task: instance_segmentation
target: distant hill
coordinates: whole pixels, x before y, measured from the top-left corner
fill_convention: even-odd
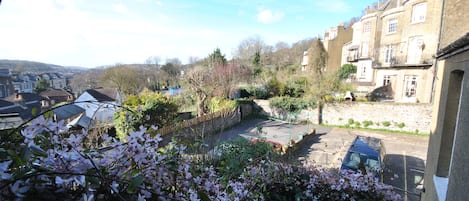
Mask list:
[[[87,70],[86,68],[73,66],[74,67],[66,67],[58,65],[38,62],[33,61],[17,60],[1,60],[0,58],[0,69],[7,69],[24,72],[35,72],[39,73],[44,72],[49,72],[53,71],[58,72],[82,71]]]

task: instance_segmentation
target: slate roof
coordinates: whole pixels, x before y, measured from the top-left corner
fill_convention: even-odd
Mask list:
[[[11,106],[15,104],[12,102],[0,99],[0,108],[2,107]]]
[[[85,113],[85,109],[73,104],[68,104],[70,105],[66,105],[55,108],[53,111],[57,118],[57,120],[62,120],[70,118],[75,116],[81,113]]]
[[[16,101],[15,100],[17,95],[21,95],[23,99],[25,102],[36,101],[40,101],[45,100],[45,98],[39,95],[33,93],[21,92],[22,93],[17,93],[9,96],[3,99],[12,102]]]
[[[116,101],[118,94],[117,90],[112,88],[101,88],[97,89],[90,89],[85,91],[90,94],[92,96],[98,101],[100,102],[103,101]]]
[[[53,100],[57,103],[62,102],[66,102],[70,100],[73,98],[73,94],[62,89],[49,89],[45,91],[40,93],[41,96],[47,99],[49,99]]]
[[[10,113],[8,114],[0,114],[0,130],[4,130],[9,129],[16,128],[21,125],[24,121],[23,120],[19,115],[18,113]]]

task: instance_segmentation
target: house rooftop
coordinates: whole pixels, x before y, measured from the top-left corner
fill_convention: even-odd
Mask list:
[[[98,101],[116,101],[117,99],[118,93],[117,89],[111,88],[101,88],[97,89],[90,89],[85,91],[90,94],[92,96]]]

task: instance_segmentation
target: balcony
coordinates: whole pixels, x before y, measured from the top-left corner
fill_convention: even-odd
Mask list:
[[[358,56],[356,55],[352,55],[354,56],[347,56],[347,62],[354,62],[358,61]]]

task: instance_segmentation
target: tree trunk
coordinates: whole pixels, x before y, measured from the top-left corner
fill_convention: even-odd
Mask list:
[[[322,114],[323,112],[323,105],[324,105],[321,101],[318,105],[318,124],[322,124],[323,122]]]
[[[203,95],[202,94],[200,98],[199,96],[199,100],[197,104],[198,106],[198,115],[199,117],[205,115],[207,112],[206,104],[205,103],[207,99],[207,96]]]

